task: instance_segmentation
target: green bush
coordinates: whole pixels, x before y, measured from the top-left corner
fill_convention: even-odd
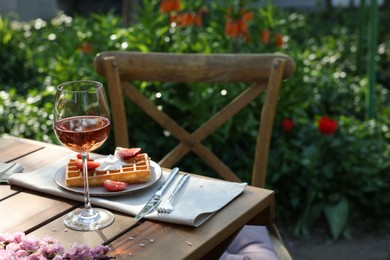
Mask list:
[[[120,18],[111,13],[86,17],[69,17],[61,13],[51,21],[35,20],[28,23],[13,21],[0,16],[0,60],[2,64],[0,78],[0,132],[50,142],[58,143],[53,133],[51,123],[55,86],[62,82],[79,79],[93,79],[105,82],[93,69],[93,58],[101,51],[118,50],[174,52],[225,53],[246,52],[250,53],[281,52],[293,57],[298,67],[294,77],[283,83],[274,130],[267,179],[267,187],[276,190],[278,220],[288,223],[294,223],[296,234],[308,234],[312,227],[318,225],[325,219],[332,237],[336,239],[342,234],[347,235],[351,227],[356,227],[386,224],[390,195],[387,191],[390,187],[387,158],[389,154],[388,105],[388,74],[390,34],[381,28],[378,52],[378,83],[376,91],[376,119],[365,120],[365,102],[367,79],[358,69],[356,57],[357,39],[356,10],[324,12],[319,14],[280,11],[271,5],[256,8],[242,1],[227,1],[217,4],[212,1],[207,12],[200,12],[205,6],[205,1],[186,1],[180,14],[190,12],[202,14],[202,26],[170,25],[168,13],[160,13],[158,0],[142,2],[133,23],[129,26],[122,25]],[[138,86],[142,92],[176,119],[186,123],[187,131],[192,131],[209,117],[209,111],[215,111],[238,93],[241,88],[217,85],[210,87],[203,85],[183,85],[176,91],[166,84],[146,84],[140,81]],[[257,132],[258,104],[254,103],[206,140],[206,145],[227,161],[243,180],[249,181],[254,148],[253,144]],[[127,101],[131,146],[142,146],[156,161],[178,143],[149,120],[146,115]],[[247,21],[247,31],[234,38],[226,34],[225,24],[228,17],[241,16],[250,11],[252,15]],[[180,163],[181,169],[216,176],[193,155],[188,155]],[[333,135],[322,135],[316,124],[317,119],[325,115],[339,122],[337,130]],[[98,152],[112,153],[114,145],[112,132],[110,138]],[[286,132],[282,126],[283,119],[291,119],[295,124],[291,131]],[[267,29],[272,33],[268,43],[261,42],[261,33]],[[283,47],[276,45],[276,34],[283,35]],[[381,16],[381,24],[386,24],[387,16]],[[200,105],[201,98],[208,100],[207,105]],[[148,135],[138,125],[148,129]],[[218,143],[225,139],[223,147]]]
[[[299,215],[295,233],[308,235],[311,226],[324,216],[330,228],[333,238],[338,238],[341,234],[348,235],[351,220],[359,220],[360,223],[365,222],[371,229],[375,227],[379,230],[380,225],[386,222],[380,204],[385,205],[389,203],[389,197],[385,195],[390,181],[390,176],[387,172],[389,168],[388,155],[390,151],[388,144],[381,136],[387,131],[387,127],[373,120],[363,122],[347,117],[340,117],[337,132],[333,135],[322,135],[315,124],[306,121],[298,122],[290,132],[276,131],[272,141],[273,147],[270,158],[270,167],[273,171],[268,174],[268,181],[272,184],[271,188],[275,190],[279,205],[285,218],[296,219]],[[372,217],[362,216],[363,211],[369,212]]]

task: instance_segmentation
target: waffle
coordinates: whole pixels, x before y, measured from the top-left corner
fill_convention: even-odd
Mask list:
[[[142,153],[135,157],[132,163],[128,163],[120,167],[119,169],[103,171],[101,170],[90,170],[88,173],[89,186],[103,186],[104,180],[122,181],[131,184],[148,182],[151,178],[151,171],[150,167],[149,158],[146,153]],[[67,165],[65,175],[65,184],[69,187],[83,187],[84,183],[82,172],[76,165],[76,159],[70,159]]]

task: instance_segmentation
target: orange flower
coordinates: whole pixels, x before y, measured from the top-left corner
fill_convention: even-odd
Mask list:
[[[240,34],[244,34],[248,32],[248,28],[247,25],[246,20],[244,20],[243,18],[236,21],[238,23],[239,29]]]
[[[260,40],[263,44],[267,44],[269,42],[270,38],[270,34],[271,34],[269,30],[267,29],[266,29],[262,31],[260,36]]]
[[[245,38],[247,43],[248,42],[250,41],[250,35],[248,32],[248,27],[246,21],[242,20],[244,19],[239,19],[233,20],[235,19],[230,19],[226,22],[225,27],[225,35],[232,37],[234,40],[238,40],[236,39],[241,36]]]
[[[178,27],[179,26],[202,26],[203,23],[202,18],[202,14],[198,12],[199,13],[195,13],[187,12],[186,13],[178,14],[171,14],[169,19],[170,23],[176,23]]]
[[[188,26],[192,25],[192,14],[188,12],[189,13],[186,13],[182,14],[182,26]]]
[[[194,15],[193,20],[194,20],[193,23],[195,26],[199,26],[199,27],[203,25],[202,14],[200,13],[198,13]]]
[[[171,8],[171,4],[169,0],[162,0],[160,4],[160,12],[163,13],[169,12]]]
[[[84,42],[79,46],[78,50],[86,54],[90,53],[93,49],[93,48],[89,43],[85,42]]]
[[[180,10],[180,1],[178,0],[171,0],[171,6],[172,10],[171,8],[172,11],[176,11]]]
[[[225,25],[225,35],[229,36],[235,40],[240,36],[245,38],[246,42],[250,42],[250,36],[248,32],[248,26],[247,22],[253,19],[253,13],[244,9],[240,10],[240,11],[237,15],[232,14],[232,10],[233,9],[229,8],[227,9],[228,19]]]
[[[226,22],[225,27],[225,33],[226,35],[232,37],[235,41],[238,38],[239,34],[239,25],[236,20],[230,19]]]
[[[278,33],[275,35],[275,43],[277,47],[282,47],[283,45],[283,38],[282,34]]]
[[[170,24],[174,23],[178,24],[179,16],[180,15],[174,14],[170,14],[169,17],[169,22]]]
[[[176,11],[180,10],[180,1],[178,0],[162,0],[160,4],[160,11],[161,13],[165,13],[169,12]]]
[[[248,11],[245,11],[242,15],[242,19],[246,21],[252,20],[253,18],[253,13]]]

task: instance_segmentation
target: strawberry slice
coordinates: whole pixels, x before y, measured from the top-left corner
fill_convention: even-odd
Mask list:
[[[92,160],[88,160],[87,162],[87,166],[88,170],[93,170],[100,166],[101,165],[97,162]],[[83,160],[79,159],[77,160],[76,161],[76,165],[81,171],[82,169],[82,161]]]
[[[115,155],[121,159],[121,160],[126,161],[131,159],[135,157],[139,154],[141,153],[141,148],[127,148],[117,147],[115,151]]]
[[[117,191],[121,191],[125,189],[128,185],[127,183],[118,181],[106,180],[104,182],[104,188],[108,191],[112,192]]]

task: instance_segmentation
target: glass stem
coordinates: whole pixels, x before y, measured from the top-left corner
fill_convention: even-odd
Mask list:
[[[84,210],[90,210],[92,209],[90,201],[89,185],[88,178],[88,165],[87,163],[88,153],[82,153],[82,161],[83,169],[84,187],[84,200],[85,204],[84,206]]]

